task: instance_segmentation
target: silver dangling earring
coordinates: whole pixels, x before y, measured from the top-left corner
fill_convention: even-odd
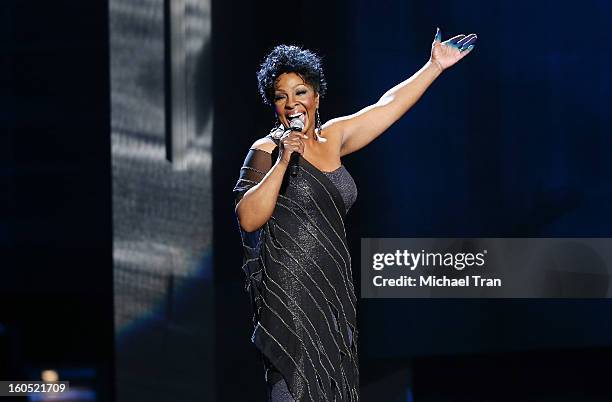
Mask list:
[[[319,142],[325,142],[328,141],[324,138],[320,136],[320,134],[322,130],[322,125],[320,117],[319,109],[317,107],[315,114],[316,123],[315,132],[316,140]]]

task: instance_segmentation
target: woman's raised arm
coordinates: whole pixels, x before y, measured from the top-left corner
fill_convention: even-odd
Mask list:
[[[477,38],[476,34],[464,35],[458,35],[442,43],[439,28],[432,44],[431,57],[422,68],[409,78],[390,89],[374,104],[363,109],[354,114],[330,120],[323,127],[336,129],[342,133],[342,143],[340,152],[341,156],[347,155],[364,147],[380,135],[411,108],[419,99],[435,79],[441,74],[443,70],[451,66],[467,55],[474,48],[474,44]]]

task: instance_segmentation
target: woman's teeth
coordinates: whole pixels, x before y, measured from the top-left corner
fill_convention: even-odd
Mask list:
[[[304,124],[305,122],[305,115],[303,113],[299,113],[297,114],[296,114],[288,116],[288,119],[291,120],[295,118],[299,118]]]

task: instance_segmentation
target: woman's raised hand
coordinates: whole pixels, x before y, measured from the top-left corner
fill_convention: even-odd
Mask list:
[[[477,34],[462,35],[458,35],[441,43],[441,33],[438,27],[436,33],[432,46],[431,55],[430,59],[433,63],[437,64],[440,69],[443,70],[455,64],[473,50],[477,38]]]
[[[297,152],[302,155],[304,151],[304,144],[303,140],[309,138],[304,134],[297,131],[290,131],[281,137],[280,142],[281,143],[279,156],[287,165],[290,161],[291,155],[293,152]]]

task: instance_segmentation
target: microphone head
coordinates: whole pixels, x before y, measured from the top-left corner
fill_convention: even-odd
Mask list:
[[[295,117],[290,120],[290,129],[294,131],[299,131],[301,132],[304,127],[304,123],[298,118],[300,117]]]

